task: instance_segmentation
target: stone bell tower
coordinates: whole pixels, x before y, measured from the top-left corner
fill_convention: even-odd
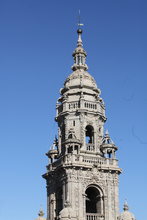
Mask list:
[[[117,147],[112,141],[107,131],[104,135],[104,124],[106,120],[104,102],[100,96],[101,92],[92,76],[87,72],[88,68],[86,61],[86,52],[83,48],[81,36],[82,34],[82,29],[77,29],[78,37],[77,46],[73,53],[74,63],[72,67],[73,72],[65,81],[64,86],[60,91],[61,97],[58,99],[56,107],[57,112],[55,120],[58,124],[58,135],[47,155],[49,159],[49,163],[47,166],[47,172],[42,176],[46,179],[47,187],[47,220],[69,219],[74,220],[116,220],[119,215],[118,175],[122,172],[118,165],[118,161],[115,154]]]

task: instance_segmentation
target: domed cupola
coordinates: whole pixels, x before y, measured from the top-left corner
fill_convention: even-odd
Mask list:
[[[77,88],[81,88],[79,89],[85,88],[90,89],[98,93],[99,94],[101,93],[100,89],[97,88],[97,85],[93,77],[86,71],[82,69],[78,69],[76,70],[70,75],[68,77],[65,81],[64,86],[64,90],[62,91],[66,91],[70,89]]]
[[[57,159],[58,155],[58,141],[56,137],[55,138],[53,144],[51,147],[51,148],[46,154],[51,161],[51,163],[55,161]]]
[[[105,157],[109,157],[110,158],[115,159],[115,152],[118,148],[117,147],[112,140],[109,135],[108,130],[106,130],[106,132],[102,141],[101,148],[100,148]]]
[[[72,67],[71,68],[73,71],[73,73],[68,76],[64,83],[64,87],[61,91],[61,95],[62,95],[67,91],[71,89],[77,89],[81,90],[82,88],[89,89],[95,93],[99,95],[100,95],[101,91],[97,87],[96,81],[94,79],[87,71],[88,69],[88,67],[86,63],[86,58],[87,54],[83,47],[82,39],[81,37],[82,33],[82,29],[79,29],[77,30],[78,36],[77,46],[73,53],[74,63]]]
[[[135,216],[130,212],[129,213],[129,208],[127,202],[125,202],[124,205],[123,211],[124,210],[118,218],[118,220],[135,220]]]

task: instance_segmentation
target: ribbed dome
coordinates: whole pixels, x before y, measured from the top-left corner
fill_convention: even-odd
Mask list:
[[[63,92],[74,88],[81,88],[83,87],[89,89],[94,90],[98,93],[100,93],[100,91],[97,87],[96,82],[92,76],[87,72],[88,68],[88,67],[85,61],[86,61],[86,58],[87,54],[83,47],[82,39],[81,37],[82,33],[82,29],[79,29],[77,30],[78,36],[77,46],[73,53],[74,63],[72,67],[73,73],[69,75],[64,84],[64,88],[61,93],[65,93]]]
[[[94,79],[88,72],[83,70],[84,69],[78,69],[75,71],[70,75],[69,75],[67,79],[66,79],[64,84],[65,88],[81,87],[85,87],[95,89],[93,88],[97,89],[97,87],[96,83]]]

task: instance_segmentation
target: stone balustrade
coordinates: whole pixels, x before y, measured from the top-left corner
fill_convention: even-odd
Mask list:
[[[116,168],[118,165],[118,161],[116,159],[108,158],[104,158],[96,156],[82,155],[72,154],[68,154],[61,157],[55,161],[51,164],[49,164],[48,169],[50,170],[56,168],[57,166],[66,165],[81,165],[90,166],[94,164],[95,165],[103,167],[101,166],[105,167],[104,168],[109,166],[114,167]]]
[[[59,105],[58,104],[57,111],[57,115],[63,112],[64,111],[70,111],[79,109],[83,109],[92,111],[97,112],[103,112],[103,110],[101,104],[96,102],[85,101],[81,100],[83,101],[79,101],[67,102],[63,103]]]
[[[94,152],[95,150],[95,145],[90,143],[89,143],[87,144],[86,145],[86,150],[89,151],[90,151]]]
[[[104,220],[104,216],[96,213],[86,213],[86,220]]]

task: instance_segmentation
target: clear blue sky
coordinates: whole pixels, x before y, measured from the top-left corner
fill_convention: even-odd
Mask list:
[[[59,96],[59,90],[63,85],[64,80],[71,72],[70,68],[73,63],[72,52],[76,46],[77,36],[76,31],[77,15],[80,7],[83,21],[85,25],[83,35],[84,47],[88,53],[87,62],[90,72],[96,80],[106,105],[106,114],[108,119],[105,126],[109,131],[112,138],[119,148],[117,156],[123,173],[120,177],[120,209],[126,197],[132,212],[136,215],[137,220],[147,220],[147,131],[146,127],[147,119],[147,24],[147,0],[137,0],[78,0],[71,1],[67,0],[0,0],[0,107],[0,149],[1,154],[0,165],[0,219],[10,220],[32,220],[36,218],[41,204],[46,212],[46,185],[41,176],[46,171],[47,159],[45,155],[52,143],[57,127],[54,121],[56,100]]]

